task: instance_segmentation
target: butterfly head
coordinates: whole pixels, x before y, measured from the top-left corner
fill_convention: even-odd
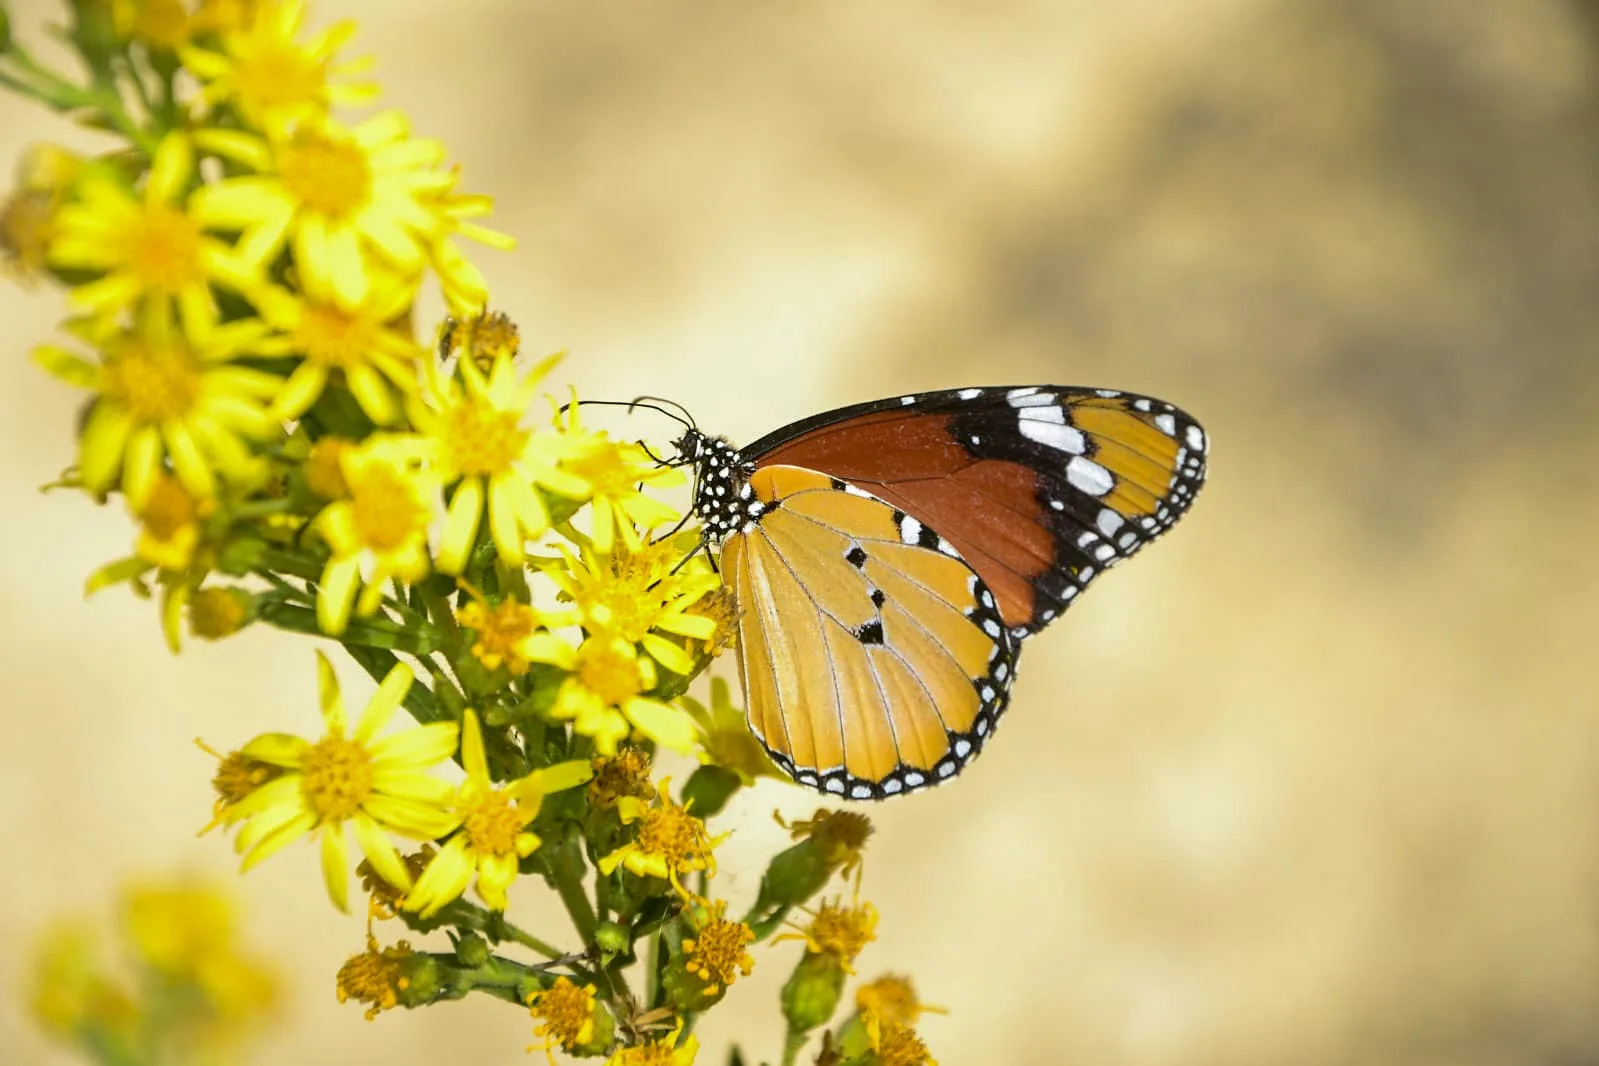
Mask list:
[[[749,527],[766,508],[757,500],[747,481],[752,467],[726,438],[710,436],[690,427],[675,442],[679,461],[695,469],[694,509],[712,539],[719,540]]]

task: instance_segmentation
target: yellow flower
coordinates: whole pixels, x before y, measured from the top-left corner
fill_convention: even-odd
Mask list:
[[[549,988],[532,994],[528,1001],[530,1012],[541,1023],[535,1027],[535,1035],[546,1039],[542,1049],[549,1055],[552,1066],[554,1062],[552,1051],[557,1046],[570,1053],[594,1041],[596,1012],[596,987],[591,984],[580,987],[562,975]]]
[[[85,489],[102,494],[120,477],[121,488],[135,508],[141,508],[158,483],[164,460],[170,462],[180,484],[195,498],[216,495],[218,475],[236,484],[256,480],[263,470],[246,441],[268,439],[281,431],[263,404],[281,385],[280,378],[233,363],[240,356],[252,352],[261,335],[261,324],[253,319],[220,325],[203,338],[180,337],[159,314],[146,311],[137,329],[108,332],[98,323],[80,322],[74,327],[104,349],[104,362],[94,364],[60,347],[45,344],[34,351],[34,360],[58,379],[99,394],[81,434],[79,473]]]
[[[17,189],[0,204],[0,269],[23,281],[31,280],[44,270],[49,246],[57,231],[56,214],[83,166],[82,157],[52,144],[30,145],[19,164]]]
[[[174,302],[189,338],[198,341],[215,326],[219,312],[210,286],[219,285],[249,296],[262,282],[258,269],[217,239],[204,234],[202,218],[194,211],[200,194],[186,196],[194,176],[193,153],[188,136],[174,132],[163,139],[155,154],[141,197],[134,195],[104,165],[87,170],[76,185],[76,200],[61,207],[55,219],[55,234],[48,250],[48,263],[57,268],[88,271],[102,276],[72,289],[72,302],[100,318],[111,319],[148,301],[168,315]]]
[[[716,677],[711,680],[711,700],[709,708],[690,697],[680,697],[679,701],[697,726],[698,757],[701,764],[714,764],[735,772],[746,786],[762,776],[785,779],[751,731],[744,712],[731,704],[730,685],[724,678]]]
[[[352,607],[361,616],[372,614],[381,603],[385,584],[393,578],[412,584],[428,574],[428,529],[434,513],[437,485],[430,468],[420,461],[420,451],[413,439],[379,434],[341,452],[341,471],[350,495],[329,504],[312,522],[332,551],[324,569],[317,601],[318,622],[325,634],[338,635],[347,627]],[[357,588],[364,579],[365,584],[357,603]]]
[[[233,32],[245,28],[256,16],[259,8],[275,3],[279,0],[200,0],[197,9],[191,17],[191,31],[194,36]]]
[[[581,427],[579,406],[575,401],[566,407],[565,424],[557,423],[572,439],[582,442],[582,451],[562,464],[565,471],[586,482],[592,513],[591,542],[596,553],[610,554],[617,534],[630,552],[639,552],[641,545],[638,532],[676,521],[680,516],[672,507],[644,493],[646,487],[670,487],[684,483],[682,471],[654,460],[638,444],[612,441],[602,432],[590,432]]]
[[[692,750],[697,735],[693,721],[680,709],[646,695],[658,683],[653,661],[638,655],[634,646],[618,638],[599,635],[588,638],[576,651],[563,641],[540,659],[572,672],[560,686],[550,714],[558,720],[572,720],[575,731],[592,739],[601,755],[614,755],[618,744],[635,729],[663,745],[685,754]]]
[[[669,537],[630,549],[620,544],[615,554],[601,555],[586,551],[580,559],[561,545],[563,563],[549,565],[544,570],[575,609],[570,616],[551,615],[550,622],[567,621],[579,624],[591,634],[610,636],[642,647],[656,662],[675,673],[686,676],[694,672],[695,662],[683,647],[665,638],[662,633],[703,640],[714,633],[716,622],[690,611],[698,600],[721,585],[701,557],[682,564],[687,550]]]
[[[47,1031],[70,1039],[87,1030],[101,1037],[130,1033],[137,1020],[137,1010],[128,993],[108,979],[96,940],[80,922],[60,921],[49,927],[39,941],[34,956],[31,1003],[32,1013]]]
[[[315,495],[325,500],[336,500],[348,498],[351,492],[345,481],[342,467],[344,454],[356,444],[350,439],[326,435],[316,441],[305,460],[303,469],[307,488]]]
[[[785,940],[804,940],[809,954],[825,956],[838,962],[845,973],[854,973],[853,962],[867,944],[875,940],[875,931],[879,916],[874,906],[869,902],[845,906],[839,901],[823,901],[818,911],[805,910],[813,919],[808,926],[790,925],[798,932],[781,934],[773,942]]]
[[[124,891],[124,920],[128,935],[143,963],[172,982],[196,987],[221,1020],[235,1024],[271,1008],[276,998],[276,979],[263,962],[240,950],[233,897],[218,887],[180,882],[151,882],[131,886]]]
[[[869,1045],[879,1066],[938,1066],[923,1042],[909,1025],[883,1020],[874,1014],[866,1014],[865,1021]]]
[[[488,196],[459,194],[451,190],[431,198],[431,205],[445,223],[427,242],[425,250],[429,263],[440,280],[443,296],[452,314],[464,316],[480,313],[487,305],[488,291],[481,272],[452,241],[458,235],[497,250],[508,251],[517,245],[510,236],[465,220],[486,216],[492,209],[492,200]]]
[[[609,875],[620,866],[639,876],[650,876],[680,884],[680,875],[685,872],[703,870],[715,873],[714,848],[727,839],[727,834],[711,837],[700,819],[688,813],[687,809],[671,800],[668,789],[670,779],[663,779],[658,790],[657,803],[653,804],[630,797],[621,797],[616,804],[624,823],[638,825],[635,839],[598,861],[601,874]]]
[[[205,498],[197,498],[189,493],[177,479],[163,472],[157,475],[155,484],[141,505],[134,509],[141,528],[135,546],[135,555],[148,563],[169,570],[185,570],[190,564],[201,535],[201,522],[215,510],[215,501]]]
[[[809,840],[817,850],[828,867],[846,877],[852,872],[859,875],[863,862],[865,846],[874,829],[866,815],[853,811],[818,808],[810,819],[788,823],[779,814],[776,819],[783,828],[789,831],[794,841]]]
[[[299,125],[292,133],[265,139],[239,131],[209,130],[196,135],[199,144],[256,172],[206,186],[194,195],[197,216],[210,226],[243,231],[237,253],[251,263],[269,263],[287,243],[306,288],[334,294],[346,308],[365,303],[379,268],[411,280],[420,276],[426,264],[425,244],[446,222],[429,198],[455,179],[440,167],[446,151],[439,141],[413,139],[404,115],[389,110],[347,129],[330,119]]]
[[[699,1046],[698,1037],[691,1034],[679,1047],[677,1041],[682,1028],[681,1022],[669,1035],[657,1041],[618,1049],[606,1061],[605,1066],[693,1066]]]
[[[402,664],[391,670],[367,705],[353,733],[347,736],[346,715],[337,679],[327,658],[318,652],[319,691],[326,735],[316,743],[288,734],[264,734],[242,747],[241,755],[282,768],[283,772],[231,808],[230,816],[247,820],[236,840],[246,871],[306,833],[320,833],[323,874],[332,900],[342,911],[348,908],[348,877],[345,824],[352,824],[362,851],[381,876],[408,889],[412,880],[385,830],[428,841],[451,830],[458,822],[447,806],[451,788],[423,771],[455,754],[460,728],[453,723],[432,723],[378,738],[412,685],[412,672]]]
[[[927,1013],[946,1014],[946,1009],[921,1003],[909,978],[892,974],[886,974],[860,987],[856,991],[857,1010],[861,1013],[874,1015],[883,1022],[907,1026],[914,1025],[921,1015]]]
[[[704,912],[695,923],[693,936],[682,940],[687,970],[705,982],[706,995],[715,995],[732,984],[740,974],[747,976],[753,971],[754,961],[746,947],[755,941],[755,933],[746,923],[725,919],[727,903],[720,900],[711,905],[702,899],[699,903]]]
[[[409,944],[404,941],[380,950],[376,938],[368,933],[366,951],[351,957],[340,967],[336,979],[336,996],[340,1004],[350,999],[370,1005],[365,1015],[370,1022],[381,1012],[397,1006],[400,994],[409,988],[410,980],[405,971],[405,964],[414,953]]]
[[[463,894],[475,873],[479,897],[492,909],[502,911],[508,906],[507,890],[518,874],[518,861],[533,853],[542,841],[527,827],[534,821],[547,794],[577,786],[588,780],[592,772],[588,762],[570,761],[535,771],[503,787],[496,787],[489,773],[480,723],[474,711],[465,711],[461,753],[467,778],[457,791],[453,806],[461,827],[441,847],[408,893],[405,908],[428,918]]]
[[[180,52],[184,64],[205,86],[201,96],[211,105],[226,103],[235,106],[248,123],[261,130],[281,131],[302,120],[318,118],[334,106],[357,107],[370,103],[379,93],[371,83],[335,84],[333,77],[361,73],[370,66],[365,60],[337,65],[333,56],[355,32],[355,23],[343,20],[301,45],[295,41],[304,24],[305,6],[300,0],[285,0],[260,6],[253,18],[242,18],[212,2],[194,18],[198,26],[220,31],[220,52],[187,47]]]
[[[298,419],[319,399],[332,378],[347,387],[367,417],[379,426],[393,424],[400,415],[398,397],[415,391],[421,349],[409,335],[405,320],[415,296],[415,283],[374,272],[375,280],[362,303],[346,307],[331,292],[318,288],[325,279],[314,272],[304,276],[304,296],[276,288],[263,292],[260,302],[262,317],[282,333],[263,342],[258,348],[263,355],[300,355],[302,359],[275,397],[271,413],[279,419]]]
[[[241,589],[215,586],[197,589],[190,597],[187,606],[189,628],[192,635],[204,640],[219,640],[238,632],[253,616],[254,600],[250,594]]]
[[[196,738],[196,745],[218,760],[218,767],[212,779],[212,786],[216,795],[212,820],[199,832],[203,835],[219,825],[231,826],[245,818],[238,805],[263,786],[281,776],[284,772],[282,768],[236,751],[224,756]]]
[[[558,433],[525,429],[522,416],[537,394],[538,383],[555,360],[546,360],[521,378],[508,357],[501,355],[486,378],[473,361],[458,361],[456,375],[445,379],[438,367],[429,364],[427,388],[410,409],[411,423],[433,444],[442,483],[453,486],[436,561],[440,572],[457,574],[466,566],[486,510],[493,542],[503,562],[517,567],[525,558],[524,542],[541,534],[549,527],[549,515],[535,485],[565,496],[580,497],[586,486],[558,469],[558,463],[574,453],[570,442]]]
[[[541,627],[538,611],[510,596],[492,606],[477,588],[462,584],[472,599],[457,611],[457,621],[462,627],[473,630],[476,637],[470,651],[486,670],[492,671],[504,666],[513,677],[526,674],[531,661],[545,661],[553,654],[558,656],[563,645],[560,639]]]

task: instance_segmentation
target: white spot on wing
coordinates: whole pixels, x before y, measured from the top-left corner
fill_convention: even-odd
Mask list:
[[[1125,521],[1122,515],[1110,508],[1103,508],[1097,517],[1096,523],[1101,532],[1107,537],[1115,534]]]
[[[1169,436],[1174,436],[1176,432],[1176,421],[1174,416],[1169,413],[1162,413],[1155,416],[1154,420],[1158,428],[1164,433]]]
[[[914,545],[918,543],[920,537],[922,526],[916,519],[906,516],[900,523],[900,534],[902,542],[909,545]]]
[[[1033,420],[1026,417],[1028,411],[1018,421],[1018,429],[1025,438],[1054,449],[1079,456],[1086,449],[1086,442],[1082,432],[1074,427],[1047,421]],[[1044,409],[1060,414],[1059,408]]]
[[[1079,490],[1094,496],[1102,496],[1114,487],[1114,479],[1106,468],[1077,454],[1071,459],[1066,468],[1067,478],[1070,484]]]
[[[960,390],[957,394],[958,398],[964,400],[968,400],[976,398],[981,395],[983,390],[979,388],[967,388]]]
[[[1205,435],[1198,425],[1188,425],[1186,432],[1186,441],[1189,447],[1195,451],[1203,451],[1205,447]]]
[[[1007,401],[1012,407],[1020,409],[1035,407],[1054,405],[1058,403],[1056,395],[1045,393],[1040,393],[1036,387],[1011,390],[1007,395]]]

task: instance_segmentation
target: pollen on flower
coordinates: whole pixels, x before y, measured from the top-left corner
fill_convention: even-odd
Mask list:
[[[163,204],[154,204],[145,208],[144,218],[126,234],[124,254],[133,274],[145,289],[174,296],[186,288],[204,281],[201,232],[197,222],[185,213]]]
[[[937,1066],[925,1044],[910,1026],[898,1023],[869,1019],[867,1025],[869,1044],[880,1066]]]
[[[188,620],[191,633],[199,639],[218,640],[236,633],[246,621],[249,612],[247,593],[219,586],[212,586],[193,592],[188,603]]]
[[[262,786],[282,775],[282,768],[234,751],[224,756],[197,740],[196,744],[203,750],[220,760],[212,779],[212,786],[217,796],[214,808],[214,825],[222,822],[230,809]]]
[[[588,786],[588,800],[591,805],[599,807],[614,806],[621,797],[647,799],[655,793],[649,778],[652,759],[645,749],[631,745],[624,745],[612,756],[599,756],[593,760],[594,776]]]
[[[846,972],[853,972],[853,962],[866,945],[874,940],[878,914],[874,906],[869,902],[846,906],[840,901],[824,901],[818,910],[813,913],[809,926],[799,928],[798,938],[803,939],[810,953],[829,956],[838,960]],[[785,939],[794,937],[785,934]]]
[[[293,334],[294,340],[307,358],[331,368],[345,368],[361,363],[374,346],[382,324],[369,314],[346,310],[334,305],[313,305],[307,305]]]
[[[514,359],[520,352],[520,339],[518,327],[505,313],[484,311],[474,315],[448,319],[440,335],[439,350],[442,358],[458,351],[472,359],[485,374],[491,373],[494,361],[502,355]]]
[[[379,949],[376,939],[369,934],[366,952],[350,957],[340,968],[337,975],[336,996],[341,1003],[351,999],[370,1005],[365,1018],[373,1021],[382,1010],[391,1009],[397,1005],[399,996],[409,985],[409,979],[404,975],[403,964],[414,952],[405,940],[391,947]]]
[[[358,742],[336,735],[326,737],[311,747],[304,756],[302,786],[308,805],[320,822],[341,822],[353,816],[372,791],[374,776],[371,758],[365,746]]]
[[[591,1041],[594,1033],[595,1001],[595,985],[578,986],[565,976],[558,978],[551,987],[529,997],[528,1005],[531,1013],[539,1022],[535,1029],[535,1035],[546,1039],[543,1049],[548,1053],[555,1045],[571,1051]]]
[[[103,392],[123,405],[137,424],[155,425],[184,416],[193,408],[201,390],[201,367],[191,354],[180,348],[154,350],[142,341],[131,339],[108,358],[103,368]]]
[[[702,642],[705,655],[715,657],[732,645],[736,636],[736,625],[738,617],[738,610],[735,598],[730,590],[719,587],[707,593],[686,610],[688,614],[708,619],[714,626],[713,634]]]
[[[793,839],[798,840],[805,838],[812,840],[820,847],[828,865],[846,875],[860,868],[866,843],[873,830],[868,816],[853,811],[818,809],[810,819],[788,824],[779,819],[779,823],[790,830]]]
[[[527,824],[526,814],[514,803],[513,798],[506,790],[497,789],[486,792],[467,809],[464,821],[464,829],[471,847],[481,853],[495,855],[509,855],[515,853],[518,839]]]
[[[473,630],[477,636],[470,653],[489,671],[504,665],[512,675],[519,676],[529,669],[529,660],[517,651],[539,627],[539,619],[533,608],[510,597],[490,608],[481,598],[475,598],[457,611],[457,620],[461,626]]]
[[[301,130],[284,149],[281,160],[281,177],[284,186],[292,196],[311,210],[334,219],[349,217],[368,203],[372,193],[372,168],[366,155],[356,143],[331,138],[315,132]]]
[[[518,413],[498,409],[493,404],[482,402],[462,402],[449,411],[443,440],[448,454],[447,464],[465,477],[490,476],[508,472],[525,451],[530,435],[520,424]]]
[[[747,976],[753,971],[754,960],[746,948],[756,939],[753,930],[744,922],[730,921],[725,918],[726,901],[717,901],[704,924],[698,927],[694,936],[683,941],[687,969],[707,983],[707,992],[712,994],[731,985],[740,974]]]
[[[622,653],[613,642],[591,640],[585,642],[579,652],[577,675],[582,684],[592,692],[607,706],[618,706],[646,689],[639,658]]]

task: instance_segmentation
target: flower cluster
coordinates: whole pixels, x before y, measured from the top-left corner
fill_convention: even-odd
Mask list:
[[[808,1035],[830,1019],[877,918],[870,904],[821,903],[801,933],[779,935],[836,874],[859,884],[866,819],[824,812],[792,827],[797,842],[770,863],[753,907],[740,919],[715,889],[722,833],[707,825],[740,791],[777,772],[719,678],[702,704],[688,689],[733,640],[737,609],[670,494],[686,482],[679,467],[585,422],[575,396],[549,392],[560,357],[527,358],[515,323],[496,311],[465,247],[511,248],[511,240],[481,225],[490,202],[466,191],[441,142],[417,135],[397,110],[352,120],[342,109],[378,98],[363,61],[347,59],[348,23],[311,35],[299,0],[82,0],[64,34],[90,74],[85,82],[46,67],[13,38],[0,12],[0,83],[116,138],[96,155],[45,145],[30,150],[0,211],[0,262],[13,277],[62,285],[70,307],[61,341],[36,348],[35,362],[86,398],[73,460],[58,484],[127,510],[132,552],[92,573],[88,591],[119,587],[158,601],[162,636],[175,652],[187,634],[211,642],[257,625],[337,643],[376,686],[350,711],[332,658],[316,655],[321,728],[309,736],[267,731],[215,756],[209,829],[228,835],[246,870],[311,839],[332,903],[349,910],[353,841],[369,924],[365,948],[339,970],[337,993],[378,1013],[484,992],[531,1010],[540,1047],[625,1064],[692,1062],[694,1022],[758,964],[760,944],[799,935],[806,949],[784,993],[793,1061]],[[916,1011],[864,1005],[837,1035],[856,1062],[906,1066]],[[519,895],[542,885],[565,905],[572,933],[546,939],[510,922]],[[424,337],[414,322],[418,299],[435,288],[452,316]],[[210,964],[194,978],[217,1001],[227,998],[227,966]],[[654,776],[656,759],[685,757],[686,777]],[[179,941],[172,960],[209,958],[194,937]],[[383,945],[378,922],[401,922],[413,936]],[[443,930],[449,950],[430,950],[420,938]]]

